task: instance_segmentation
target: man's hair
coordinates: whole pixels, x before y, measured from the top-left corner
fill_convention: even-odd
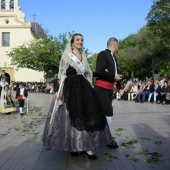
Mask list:
[[[114,37],[110,38],[107,42],[107,47],[111,46],[116,45],[118,44],[118,40],[115,38]]]
[[[19,82],[19,86],[20,85],[24,87],[24,83],[23,82]]]

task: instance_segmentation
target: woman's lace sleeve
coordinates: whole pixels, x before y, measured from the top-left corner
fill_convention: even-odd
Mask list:
[[[62,57],[60,61],[59,70],[58,74],[59,84],[61,83],[61,78],[64,76],[66,76],[66,72],[68,67],[69,67],[69,63],[68,59],[67,59],[64,57]]]

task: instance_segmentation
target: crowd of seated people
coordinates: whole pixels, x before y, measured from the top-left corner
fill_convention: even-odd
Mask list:
[[[143,81],[137,79],[135,80],[124,80],[122,84],[122,89],[124,89],[124,93],[123,96],[119,97],[119,99],[124,100],[130,101],[134,101],[137,103],[146,103],[165,104],[170,104],[170,80],[166,77],[164,77],[160,80],[156,79],[158,78],[152,79],[154,78],[147,79]]]
[[[133,79],[127,80],[123,80],[122,85],[122,89],[124,89],[124,93],[123,96],[120,96],[116,87],[116,85],[113,89],[113,99],[116,98],[121,100],[130,101],[134,101],[137,103],[147,103],[166,104],[170,104],[170,80],[167,79],[169,78],[164,77],[160,80],[151,78],[150,79],[140,80],[136,79],[132,80]],[[55,78],[50,82],[44,82],[46,83],[40,82],[25,82],[25,88],[31,93],[37,93],[54,94],[57,90],[58,92],[59,85],[58,80],[59,79]],[[17,90],[19,82],[13,82],[11,86],[13,90]]]

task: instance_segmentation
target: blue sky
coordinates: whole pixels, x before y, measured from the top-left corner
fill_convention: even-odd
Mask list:
[[[56,36],[60,33],[69,32],[81,33],[84,38],[84,46],[89,49],[92,53],[99,52],[105,49],[107,40],[111,37],[115,37],[119,40],[125,38],[132,33],[136,33],[140,28],[146,25],[146,21],[145,19],[149,11],[150,11],[153,0],[51,0],[45,1],[41,0],[30,0],[28,1],[24,0],[20,0],[19,4],[22,10],[26,15],[26,23],[30,18],[32,22],[34,19],[33,14],[35,13],[37,15],[36,22],[42,24],[43,28],[48,29],[49,34]]]

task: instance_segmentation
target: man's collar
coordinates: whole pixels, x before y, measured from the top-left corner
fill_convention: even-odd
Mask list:
[[[114,55],[111,50],[107,49],[106,50],[113,56]]]
[[[111,50],[107,49],[106,50],[111,53]]]

